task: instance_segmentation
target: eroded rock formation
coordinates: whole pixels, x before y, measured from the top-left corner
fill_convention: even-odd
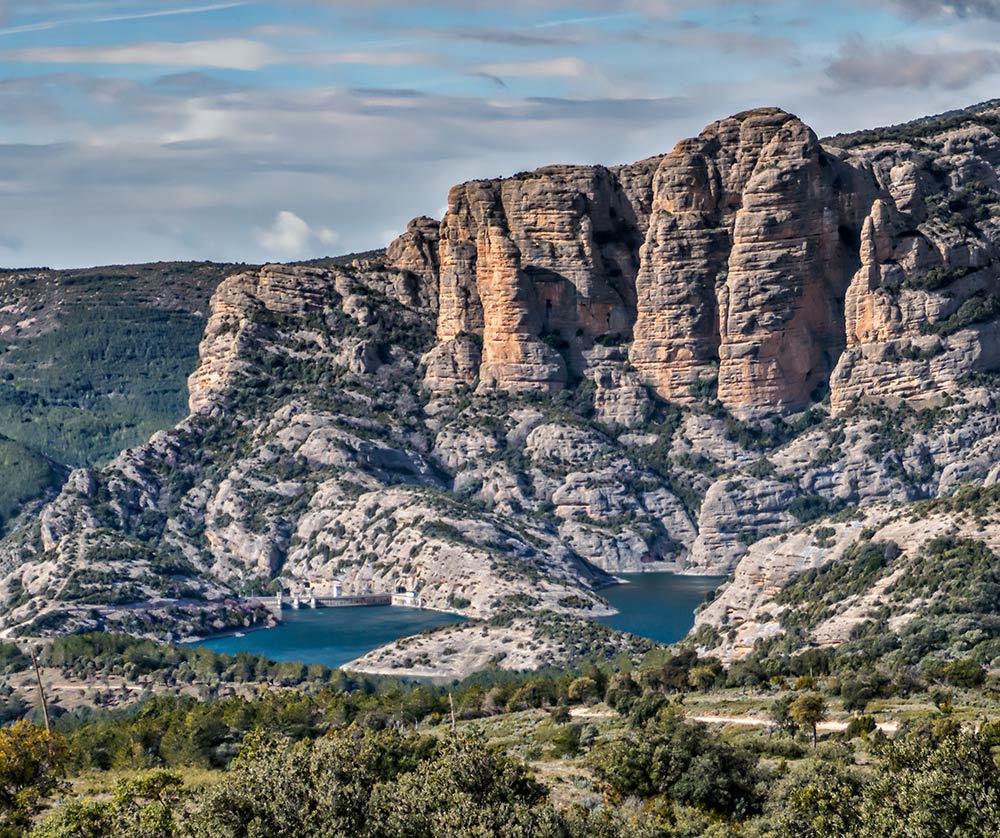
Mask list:
[[[508,391],[561,389],[585,377],[597,386],[608,417],[627,424],[641,415],[643,400],[635,388],[647,385],[668,400],[688,404],[716,387],[720,403],[739,415],[799,411],[831,390],[836,409],[863,398],[934,399],[955,391],[963,374],[997,367],[996,220],[979,195],[975,208],[950,206],[973,188],[997,196],[1000,139],[986,127],[965,127],[934,134],[920,144],[898,143],[825,148],[799,119],[777,108],[761,108],[719,121],[666,155],[611,169],[574,166],[549,167],[504,180],[470,182],[452,190],[441,230],[438,344],[426,358],[428,387],[440,391],[462,385]],[[620,357],[593,351],[595,346],[621,346]],[[933,160],[923,150],[928,144],[939,152]]]
[[[190,388],[191,417],[99,470],[77,472],[34,522],[0,541],[0,632],[112,629],[159,636],[217,629],[234,591],[279,585],[299,591],[339,582],[345,591],[411,589],[432,607],[483,617],[549,612],[578,619],[604,610],[597,591],[611,573],[651,568],[737,574],[739,596],[707,611],[719,627],[763,589],[808,565],[842,535],[847,518],[800,537],[801,526],[876,503],[902,504],[946,494],[963,484],[996,482],[1000,387],[987,374],[1000,368],[1000,138],[1000,116],[991,110],[823,144],[793,115],[769,107],[721,120],[667,154],[622,167],[555,166],[503,180],[475,181],[453,188],[444,220],[416,219],[386,251],[329,268],[273,266],[233,276],[218,286]],[[204,597],[187,612],[118,609],[108,597],[107,580],[142,603]]]
[[[464,334],[482,338],[482,360],[478,374],[463,383],[508,390],[557,390],[587,368],[582,354],[598,338],[613,335],[624,342],[630,339],[635,312],[635,293],[640,225],[631,201],[617,176],[603,167],[564,167],[549,167],[507,180],[470,182],[451,190],[448,212],[442,225],[440,304],[438,335],[441,345],[431,360],[437,370],[440,357],[453,358],[463,350],[448,345]],[[454,380],[434,374],[427,381],[432,386],[446,386]],[[628,182],[642,201],[641,172]],[[444,366],[458,370],[467,366],[453,361]]]

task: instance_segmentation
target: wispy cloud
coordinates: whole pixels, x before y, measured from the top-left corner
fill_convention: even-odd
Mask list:
[[[483,43],[521,47],[540,47],[561,45],[572,42],[576,39],[544,35],[540,35],[532,31],[524,31],[500,28],[477,28],[475,29],[442,30],[432,33],[438,37],[444,37],[457,40],[474,41]]]
[[[574,26],[632,18],[636,16],[636,12],[629,12],[606,15],[588,16],[548,21],[537,24],[533,28],[540,29],[546,29],[567,26]]]
[[[335,245],[340,237],[336,232],[328,228],[314,228],[303,219],[291,211],[284,210],[278,212],[271,226],[263,230],[259,230],[256,236],[257,242],[267,253],[280,258],[292,258],[299,257],[309,252],[311,246],[318,244],[329,247]]]
[[[903,13],[919,17],[948,16],[967,18],[1000,19],[1000,0],[886,0],[887,5]]]
[[[254,70],[284,61],[283,53],[265,44],[250,40],[234,38],[210,41],[196,41],[179,43],[161,42],[139,43],[107,47],[38,47],[0,52],[0,60],[52,64],[126,64],[220,68],[244,70]]]
[[[593,68],[587,62],[575,57],[562,57],[558,58],[530,61],[484,64],[476,66],[474,71],[479,74],[502,79],[509,77],[541,77],[577,79],[587,77],[593,73]]]
[[[101,24],[206,13],[236,8],[250,4],[244,0],[240,2],[229,2],[195,6],[111,15],[80,17],[43,21],[0,29],[0,36],[14,35],[88,24]],[[4,20],[3,7],[0,3],[0,20]]]
[[[632,31],[622,37],[634,44],[643,43],[663,48],[682,49],[701,54],[708,52],[726,55],[739,54],[755,58],[770,58],[793,59],[799,54],[799,47],[793,39],[764,32],[714,28],[698,25],[689,25],[668,34],[652,34]]]
[[[106,47],[38,47],[0,51],[0,60],[47,64],[80,64],[135,65],[227,69],[253,71],[270,66],[292,64],[315,66],[350,64],[381,66],[408,66],[434,62],[435,57],[426,53],[352,50],[337,52],[312,53],[281,49],[259,41],[235,38],[206,41],[138,43]]]
[[[821,134],[898,121],[996,96],[999,0],[844,0],[831,26],[832,0],[749,0],[741,5],[713,0],[506,0],[230,0],[0,0],[7,8],[0,62],[15,66],[0,87],[0,232],[23,249],[3,260],[52,265],[192,257],[253,261],[326,255],[335,248],[362,249],[380,244],[382,230],[402,229],[411,216],[437,213],[452,183],[560,162],[621,163],[662,152],[721,116],[766,103],[796,111]],[[839,43],[851,28],[870,33],[869,40]]]
[[[165,9],[136,13],[91,18],[86,22],[101,23],[118,22],[203,13],[246,6],[250,3],[243,0],[239,2],[228,2],[205,5],[171,9]]]

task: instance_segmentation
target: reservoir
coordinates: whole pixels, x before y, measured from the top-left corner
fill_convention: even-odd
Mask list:
[[[247,632],[244,636],[228,636],[206,640],[199,644],[218,652],[231,655],[244,651],[276,660],[340,667],[382,645],[406,636],[462,620],[456,615],[404,607],[376,606],[283,610],[283,624],[273,629]],[[665,643],[673,643],[683,638],[693,625],[695,608],[724,580],[720,577],[698,577],[659,572],[655,573],[619,575],[628,583],[603,589],[599,593],[621,612],[599,620],[607,626]]]
[[[621,612],[613,616],[600,618],[599,622],[612,628],[631,633],[663,643],[673,643],[682,639],[694,625],[694,612],[697,606],[705,601],[707,595],[721,585],[725,577],[690,576],[664,572],[638,574],[617,574],[627,583],[600,590],[599,594]]]
[[[443,625],[463,621],[458,615],[406,607],[374,606],[284,610],[282,624],[272,629],[252,631],[241,637],[231,636],[209,639],[198,644],[220,653],[232,655],[242,651],[263,656],[272,660],[322,664],[334,668],[338,668],[380,646],[405,636],[414,634]]]

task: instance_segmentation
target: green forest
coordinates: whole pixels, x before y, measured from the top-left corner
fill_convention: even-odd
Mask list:
[[[18,324],[9,323],[0,344],[0,437],[0,461],[6,481],[0,493],[0,527],[28,500],[38,497],[58,483],[68,468],[103,464],[125,448],[143,443],[156,431],[170,427],[187,413],[187,377],[195,368],[210,297],[219,282],[239,266],[205,263],[159,263],[72,271],[0,271],[0,301],[18,304]]]
[[[640,657],[526,674],[489,670],[459,682],[436,684],[354,675],[318,666],[276,663],[248,654],[230,657],[195,647],[171,646],[106,635],[59,638],[45,650],[41,664],[78,683],[111,683],[116,677],[143,688],[137,701],[116,704],[113,686],[87,707],[53,708],[53,731],[46,734],[38,709],[19,699],[22,719],[0,730],[0,834],[6,838],[152,838],[156,836],[493,836],[747,836],[754,838],[986,836],[1000,834],[1000,725],[988,720],[1000,710],[1000,692],[989,678],[962,679],[883,665],[861,655],[819,650],[794,656],[762,647],[749,661],[727,669],[682,647],[652,650]],[[737,711],[758,715],[760,726],[708,725],[696,721],[698,713]],[[14,646],[0,644],[0,672],[28,674],[31,662]],[[891,737],[878,725],[891,712],[899,722]],[[830,730],[832,717],[847,721]]]

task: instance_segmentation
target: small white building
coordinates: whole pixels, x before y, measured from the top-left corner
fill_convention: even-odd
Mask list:
[[[315,596],[322,598],[338,598],[342,596],[342,582],[339,580],[325,580],[317,582],[312,582],[310,586],[311,590]]]
[[[423,602],[421,597],[414,591],[404,591],[391,594],[391,606],[423,608]]]

